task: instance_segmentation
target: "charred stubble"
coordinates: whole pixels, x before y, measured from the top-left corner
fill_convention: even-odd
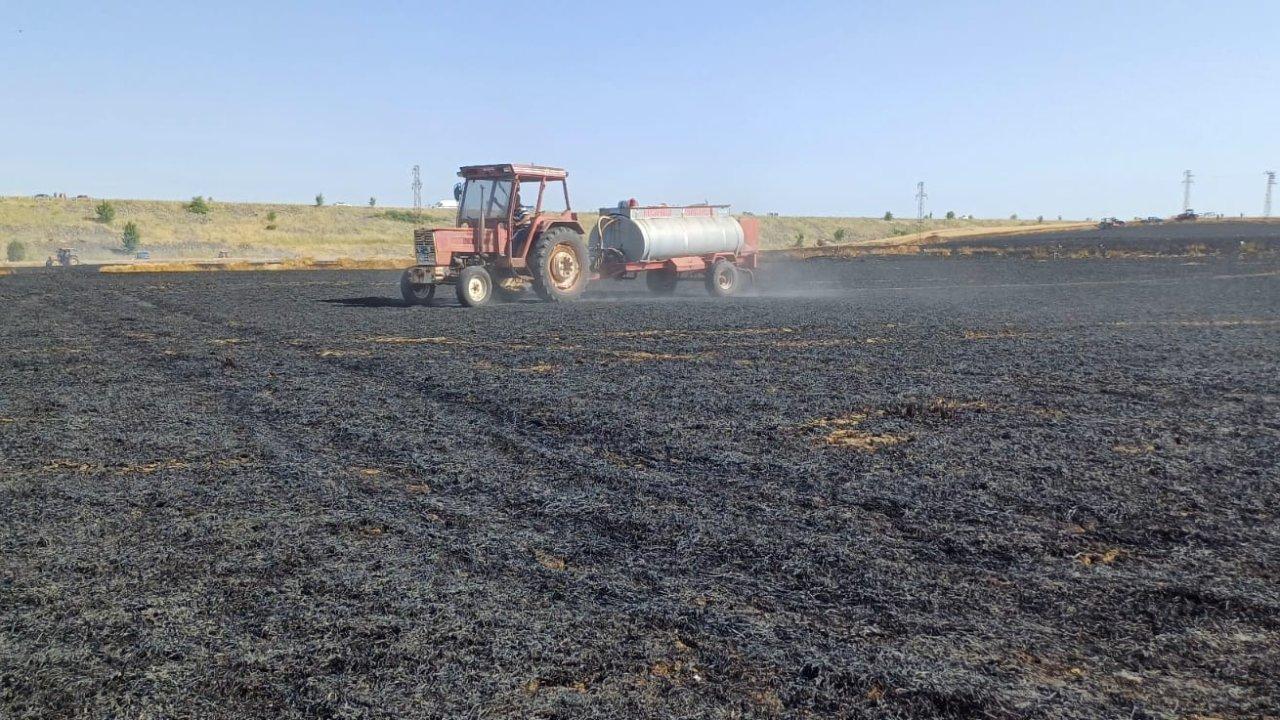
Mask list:
[[[1276,260],[1031,261],[969,258],[807,263],[763,269],[757,296],[711,301],[696,283],[667,300],[626,289],[565,306],[523,303],[478,309],[399,307],[392,272],[128,276],[30,274],[1,279],[0,374],[0,714],[11,717],[909,717],[1262,716],[1276,709],[1280,657],[1277,499],[1280,297]]]

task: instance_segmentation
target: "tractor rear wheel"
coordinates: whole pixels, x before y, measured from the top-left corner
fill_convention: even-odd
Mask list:
[[[712,296],[721,297],[727,297],[733,295],[740,285],[740,275],[736,266],[731,261],[720,259],[714,262],[706,275],[706,286],[708,291]]]
[[[568,227],[560,226],[545,231],[535,242],[529,256],[529,263],[534,291],[545,301],[557,302],[577,299],[585,290],[587,285],[590,260],[586,241],[580,233]]]
[[[429,305],[434,295],[435,289],[435,285],[429,284],[416,284],[411,282],[409,272],[405,271],[400,280],[400,288],[405,305],[411,306],[416,305]]]
[[[459,275],[456,285],[457,298],[462,305],[469,307],[478,307],[489,303],[493,296],[494,283],[491,274],[482,266],[474,265],[463,268]]]
[[[645,281],[647,287],[651,294],[664,296],[674,294],[677,286],[678,275],[675,271],[669,268],[664,268],[660,270],[650,270],[645,273]]]

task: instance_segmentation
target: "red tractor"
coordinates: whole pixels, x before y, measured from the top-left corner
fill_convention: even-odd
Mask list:
[[[565,170],[545,166],[504,164],[461,167],[459,174],[465,181],[454,189],[459,205],[454,228],[418,228],[414,235],[416,264],[401,275],[401,291],[406,304],[429,304],[438,285],[453,284],[459,301],[465,306],[487,305],[495,296],[512,301],[529,285],[546,302],[578,299],[593,278],[629,279],[645,272],[650,290],[661,295],[673,291],[679,278],[702,276],[713,295],[731,295],[740,285],[739,269],[750,273],[757,264],[758,230],[753,218],[734,219],[723,206],[639,207],[633,202],[602,210],[589,239],[578,215],[570,209]]]

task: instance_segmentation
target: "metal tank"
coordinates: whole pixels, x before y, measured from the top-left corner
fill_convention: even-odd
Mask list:
[[[601,219],[592,233],[592,244],[602,241],[600,247],[618,250],[628,262],[662,261],[673,258],[721,253],[741,253],[746,241],[742,226],[730,215],[728,206],[701,205],[680,207],[621,207],[601,209]]]

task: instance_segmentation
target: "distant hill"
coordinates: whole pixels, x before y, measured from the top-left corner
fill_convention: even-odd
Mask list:
[[[28,245],[28,260],[41,261],[60,247],[77,247],[84,263],[125,259],[120,240],[124,224],[134,222],[142,233],[141,249],[149,251],[154,259],[216,258],[222,250],[234,257],[249,258],[313,257],[318,258],[409,257],[415,221],[412,212],[403,208],[352,206],[323,206],[212,202],[206,216],[189,212],[181,201],[110,200],[117,213],[110,224],[95,219],[95,207],[101,199],[77,199],[0,197],[0,246],[16,239]],[[835,242],[836,232],[843,229],[845,243],[874,241],[926,231],[1032,224],[1000,220],[892,220],[861,218],[760,216],[762,243],[766,248],[793,247],[801,234],[804,246]],[[425,210],[422,215],[424,223],[451,225],[455,214],[450,210]],[[596,214],[583,214],[584,226],[595,222]]]

